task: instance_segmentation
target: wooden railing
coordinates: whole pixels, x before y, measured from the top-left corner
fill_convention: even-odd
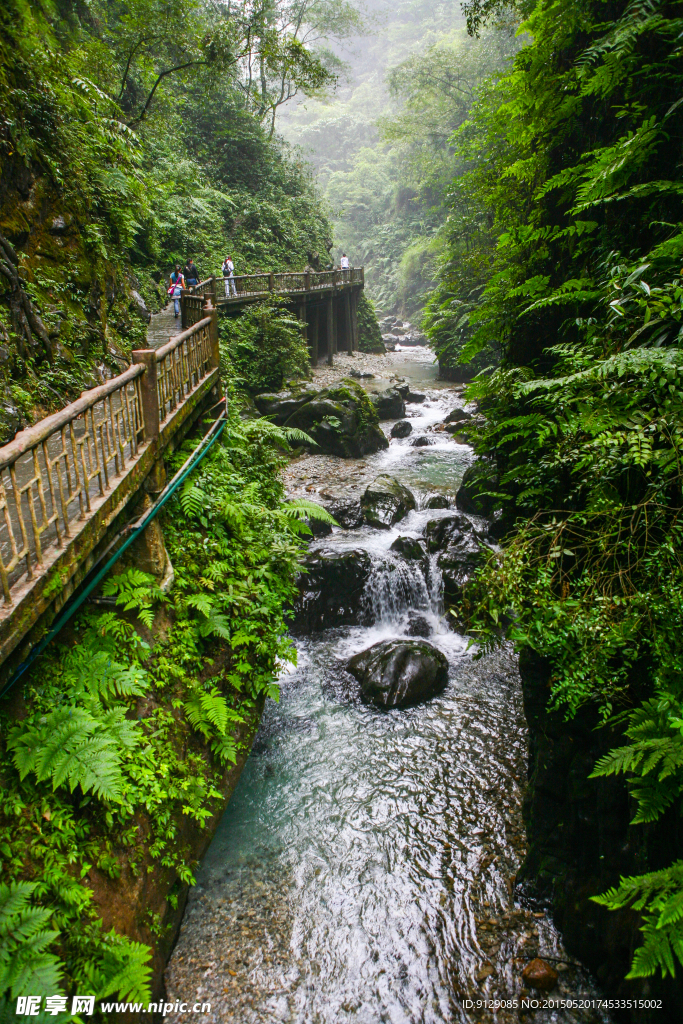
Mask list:
[[[14,604],[13,590],[24,594],[31,581],[56,559],[67,542],[82,530],[91,513],[127,476],[144,450],[168,427],[172,432],[174,416],[219,364],[215,310],[157,350],[133,351],[133,366],[101,386],[83,393],[78,400],[16,435],[13,441],[0,449],[0,582],[5,605],[1,618]]]
[[[212,365],[211,317],[205,317],[188,330],[169,340],[167,344],[156,351],[157,369],[157,396],[160,426],[197,386],[210,370]]]
[[[193,295],[216,295],[216,303],[240,302],[247,298],[265,296],[271,293],[291,295],[299,293],[304,294],[319,290],[328,290],[351,285],[362,285],[364,281],[364,268],[353,268],[348,270],[336,270],[320,272],[293,272],[267,273],[261,272],[229,278],[215,277],[215,286],[211,286],[212,278],[200,283],[193,291]]]

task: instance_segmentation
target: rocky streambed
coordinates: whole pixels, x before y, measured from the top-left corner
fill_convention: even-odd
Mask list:
[[[409,385],[402,406],[380,424],[386,441],[366,456],[304,454],[288,467],[289,492],[312,495],[333,508],[341,527],[312,541],[292,626],[299,662],[281,673],[281,702],[268,705],[250,759],[201,868],[166,975],[169,1001],[211,1002],[211,1012],[196,1020],[244,1024],[338,1024],[416,1024],[458,1021],[519,1021],[521,1011],[536,1021],[595,1021],[608,1019],[585,1002],[597,994],[585,970],[566,954],[548,912],[515,884],[526,848],[522,813],[527,765],[527,741],[517,665],[510,650],[476,659],[454,617],[444,614],[444,597],[454,605],[483,548],[496,543],[494,526],[455,498],[474,456],[461,437],[444,427],[470,415],[454,388],[437,383],[429,352],[415,348],[409,353],[341,361],[343,371],[364,366],[363,386],[378,395]],[[521,1004],[545,997],[578,1001],[563,1009]],[[336,384],[325,367],[317,388]]]

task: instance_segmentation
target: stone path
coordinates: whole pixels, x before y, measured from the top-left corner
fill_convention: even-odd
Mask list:
[[[149,348],[157,349],[168,342],[169,338],[178,334],[181,330],[181,318],[175,319],[173,302],[170,300],[166,307],[157,314],[153,314],[147,330],[147,343]]]

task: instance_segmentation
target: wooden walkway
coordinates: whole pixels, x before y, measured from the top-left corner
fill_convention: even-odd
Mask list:
[[[363,270],[262,274],[234,278],[226,291],[223,279],[212,278],[182,295],[182,317],[175,320],[172,302],[152,318],[147,331],[147,348],[133,352],[131,367],[104,384],[83,393],[77,401],[20,433],[0,450],[0,669],[1,677],[48,620],[60,610],[119,528],[126,505],[139,500],[145,481],[162,479],[164,452],[220,395],[218,328],[218,306],[228,313],[274,293],[294,307],[310,346],[312,364],[317,364],[319,352],[326,352],[330,364],[339,344],[351,352],[357,347],[356,305],[363,282]]]
[[[302,322],[304,337],[308,342],[312,366],[317,365],[320,356],[325,355],[330,366],[336,352],[342,350],[352,353],[358,349],[358,331],[357,308],[360,292],[364,287],[364,268],[351,268],[347,270],[259,273],[226,279],[213,276],[192,289],[184,292],[182,298],[182,327],[189,326],[202,316],[203,304],[207,298],[216,306],[227,313],[240,310],[246,305],[272,297],[285,300]]]
[[[151,349],[157,349],[168,342],[169,338],[177,336],[183,330],[181,318],[175,319],[173,302],[169,301],[166,307],[157,314],[153,314],[147,330],[147,346]]]
[[[151,322],[150,348],[133,351],[131,367],[107,383],[83,393],[77,401],[20,433],[0,450],[0,581],[3,603],[0,607],[0,665],[6,660],[47,612],[56,613],[84,578],[128,503],[139,500],[146,478],[162,479],[164,450],[220,395],[217,310],[209,306],[196,324],[168,339],[177,322],[165,310]]]

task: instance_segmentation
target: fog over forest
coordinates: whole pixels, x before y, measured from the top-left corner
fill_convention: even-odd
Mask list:
[[[335,260],[346,250],[352,264],[365,266],[368,291],[380,313],[396,312],[416,318],[435,282],[435,272],[444,245],[441,230],[448,215],[443,202],[448,186],[458,169],[448,138],[467,116],[478,82],[507,65],[519,46],[512,21],[484,31],[481,39],[469,38],[460,5],[438,0],[355,0],[360,24],[349,18],[348,35],[329,44],[339,62],[338,86],[320,98],[295,98],[279,110],[277,130],[312,164],[329,205],[335,232]]]

